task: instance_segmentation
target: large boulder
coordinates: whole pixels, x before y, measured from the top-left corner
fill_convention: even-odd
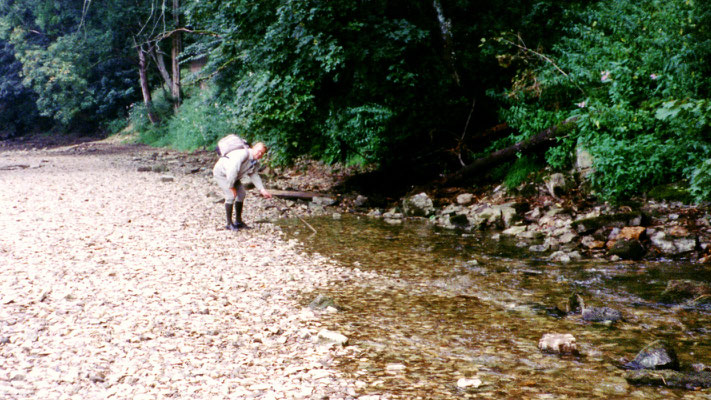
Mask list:
[[[566,189],[566,181],[564,175],[561,173],[555,173],[545,179],[545,184],[548,191],[553,197],[560,197],[565,193]]]
[[[434,214],[435,210],[434,205],[432,200],[426,193],[422,192],[413,196],[408,197],[403,200],[403,210],[406,215],[411,216],[429,217],[429,216]]]

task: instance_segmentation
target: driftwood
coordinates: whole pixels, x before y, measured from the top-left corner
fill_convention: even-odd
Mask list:
[[[483,176],[482,172],[493,166],[514,159],[519,152],[523,154],[532,152],[545,150],[555,143],[555,138],[563,133],[568,131],[569,125],[574,125],[578,118],[576,117],[571,117],[558,125],[547,129],[526,140],[522,141],[503,149],[496,151],[485,157],[480,158],[453,173],[448,175],[441,180],[438,185],[442,187],[450,186],[461,183],[473,181]]]

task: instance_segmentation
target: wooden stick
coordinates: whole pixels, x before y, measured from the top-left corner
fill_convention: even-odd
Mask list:
[[[300,216],[297,213],[297,218],[302,222],[315,234],[318,232],[306,221]],[[288,206],[285,200],[278,197],[273,197],[274,198],[279,198],[284,203],[287,208]],[[270,191],[272,194],[274,196],[274,191]]]

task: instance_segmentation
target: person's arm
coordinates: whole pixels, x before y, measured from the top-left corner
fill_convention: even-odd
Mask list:
[[[272,196],[264,187],[263,183],[261,180],[261,178],[255,168],[255,171],[250,174],[249,175],[250,179],[255,186],[259,191],[262,196],[266,198],[271,198]]]

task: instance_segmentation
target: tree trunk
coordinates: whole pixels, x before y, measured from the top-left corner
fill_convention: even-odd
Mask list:
[[[139,67],[139,72],[140,84],[145,106],[146,106],[147,114],[149,119],[152,124],[156,124],[160,121],[153,111],[152,99],[148,83],[147,74],[147,68],[146,61],[145,52],[141,46],[137,46],[138,53]]]
[[[443,8],[440,0],[433,0],[433,6],[436,10],[443,42],[443,56],[451,69],[452,76],[458,86],[461,86],[461,82],[455,63],[456,58],[453,45],[453,36],[451,30],[451,20],[445,17]]]
[[[171,54],[172,68],[172,82],[171,93],[174,103],[174,109],[176,113],[180,107],[181,99],[180,88],[181,84],[180,69],[178,58],[182,49],[182,35],[178,30],[172,34],[172,50]],[[179,0],[173,0],[173,18],[176,30],[179,26],[180,21],[179,18]]]
[[[151,55],[155,62],[160,74],[163,78],[165,82],[167,89],[172,91],[173,85],[172,80],[166,66],[164,59],[164,54],[160,48],[158,43],[156,42],[152,49]]]
[[[576,117],[571,117],[558,125],[547,129],[528,139],[492,153],[486,157],[480,158],[456,172],[448,175],[437,186],[451,186],[465,181],[470,182],[482,177],[485,170],[493,166],[514,159],[518,153],[529,153],[535,151],[542,151],[547,149],[555,142],[555,138],[565,132],[569,132],[569,125],[574,125],[578,118]]]

